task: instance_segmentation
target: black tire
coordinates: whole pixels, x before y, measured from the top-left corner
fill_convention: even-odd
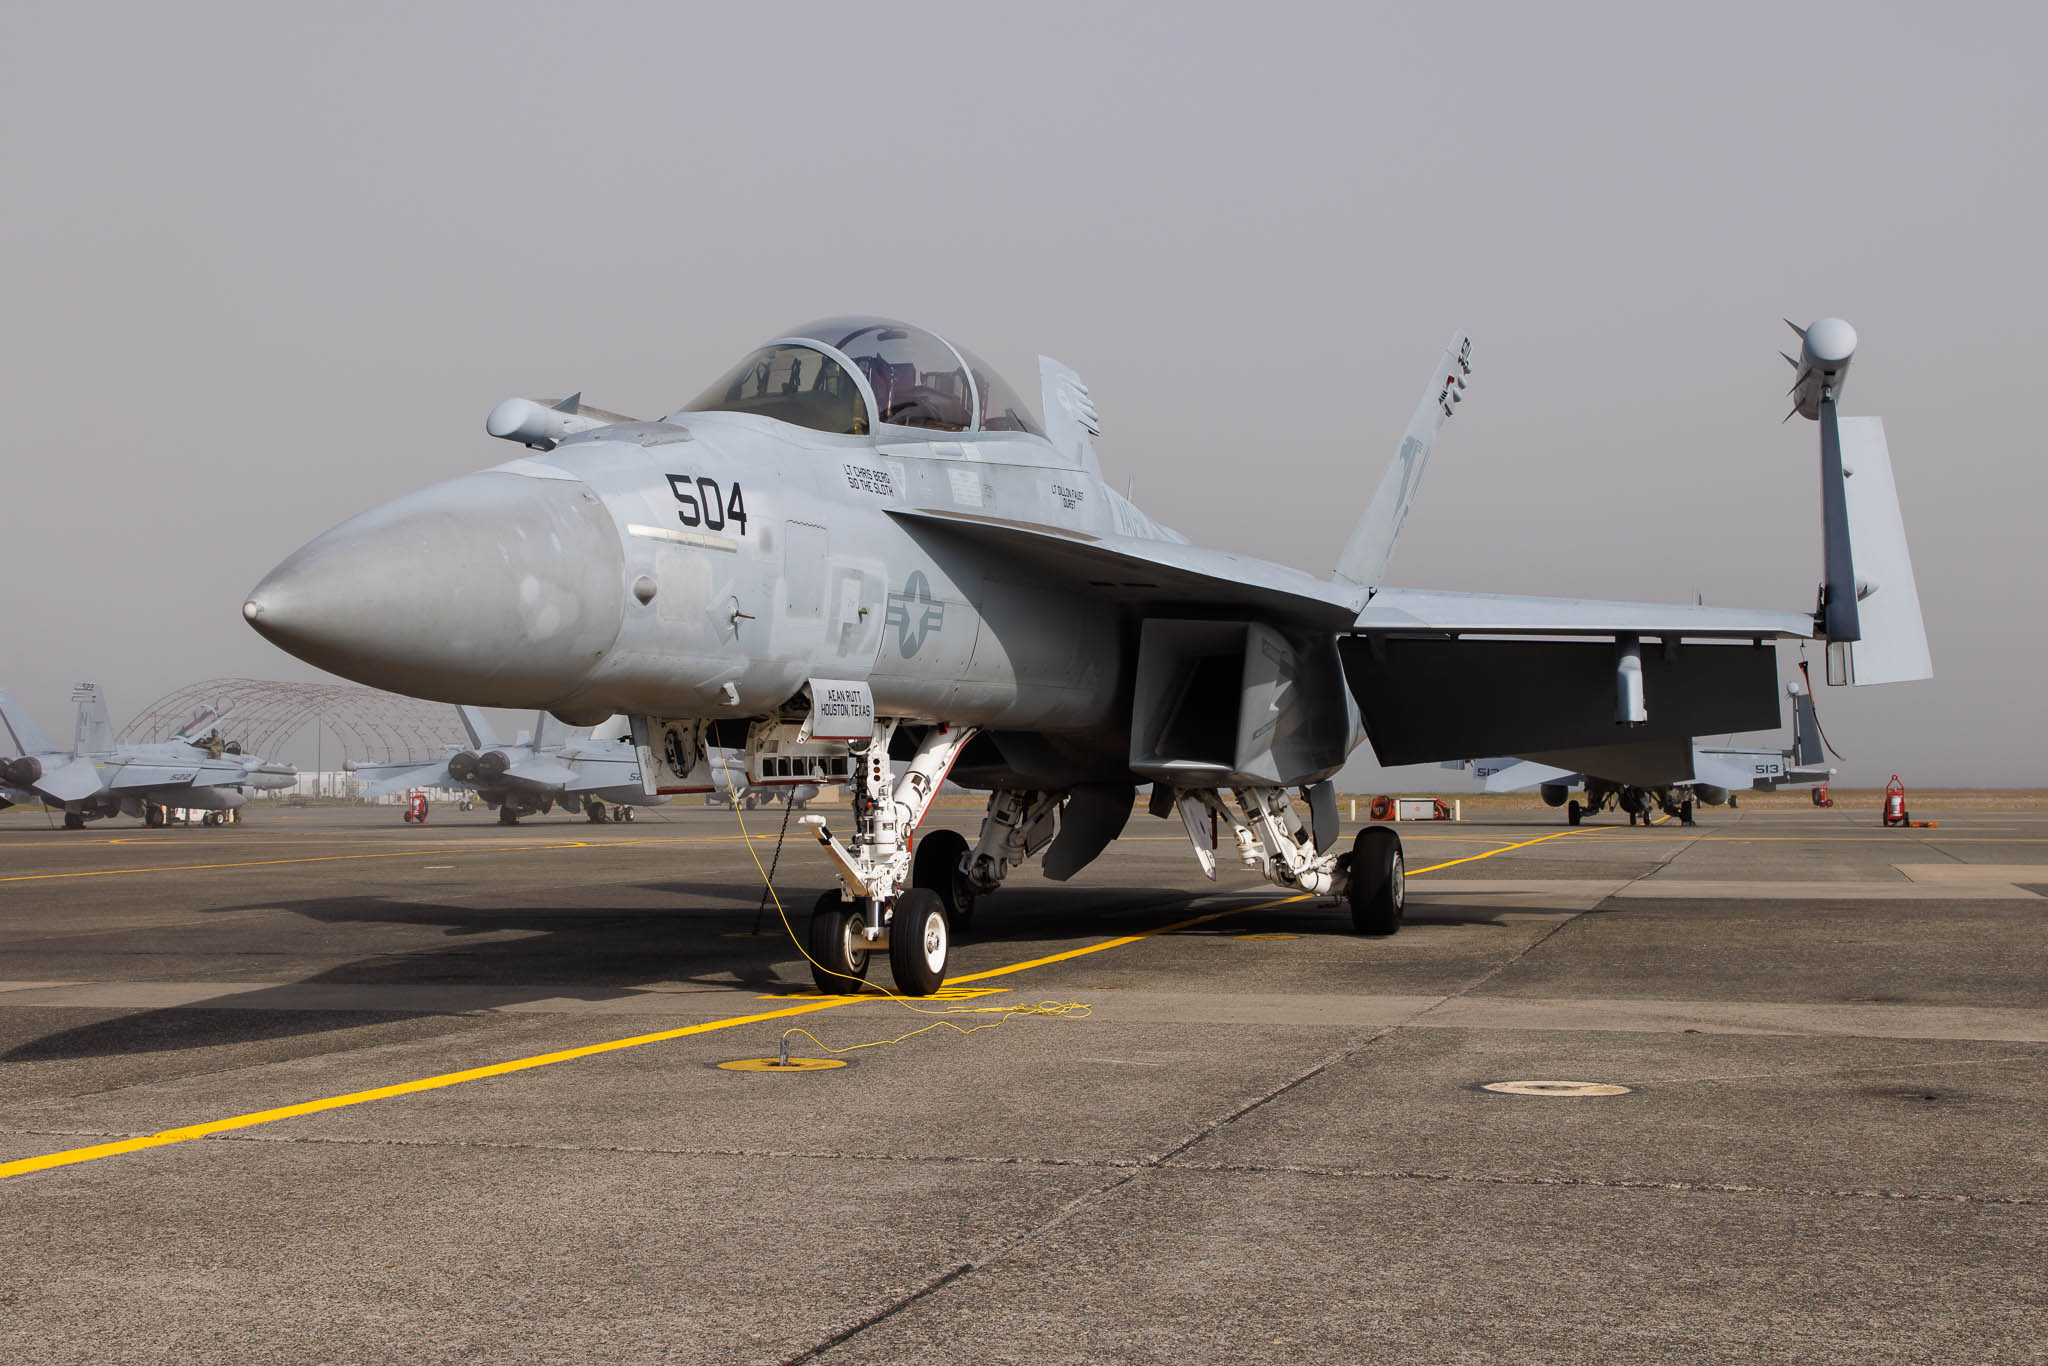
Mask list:
[[[634,808],[630,806],[623,806],[615,814],[615,818],[631,824],[635,819]]]
[[[862,918],[857,907],[849,908],[841,891],[835,889],[822,895],[815,904],[807,935],[814,983],[823,995],[840,995],[858,992],[864,983],[870,955],[866,948],[854,948]]]
[[[1689,827],[1694,825],[1694,804],[1690,799],[1680,804],[1680,816],[1681,824]]]
[[[913,861],[912,886],[930,889],[939,896],[945,908],[950,928],[963,931],[972,921],[976,894],[960,870],[968,849],[967,842],[960,832],[939,828],[918,841]]]
[[[498,823],[502,825],[516,825],[518,818],[517,813],[507,804],[500,807],[498,813]]]
[[[1739,800],[1736,794],[1731,794],[1728,799],[1727,806],[1731,809],[1736,809],[1739,805]]]
[[[1567,820],[1569,825],[1576,826],[1581,823],[1585,810],[1579,801],[1572,799],[1567,806]]]
[[[65,812],[63,818],[63,827],[72,830],[83,829],[86,825],[86,819],[82,813],[72,812]]]
[[[944,901],[935,890],[915,886],[896,900],[890,927],[890,964],[896,987],[904,996],[919,997],[931,995],[943,985],[950,949],[950,933]]]
[[[1405,860],[1399,836],[1386,826],[1369,826],[1359,831],[1354,841],[1348,897],[1355,931],[1362,935],[1385,936],[1398,932],[1405,913]]]
[[[606,810],[600,803],[592,802],[586,806],[586,814],[590,823],[597,824],[605,823],[607,816]]]
[[[166,825],[167,819],[166,809],[153,803],[145,807],[145,825],[154,828],[160,828]]]

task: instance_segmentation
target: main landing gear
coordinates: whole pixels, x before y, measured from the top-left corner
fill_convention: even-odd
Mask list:
[[[913,837],[956,758],[975,731],[939,725],[929,729],[899,776],[893,776],[888,750],[893,725],[883,724],[871,740],[856,743],[852,768],[852,833],[843,842],[828,829],[822,816],[804,816],[834,865],[842,887],[818,899],[806,939],[818,990],[835,995],[857,990],[865,979],[871,954],[886,951],[897,990],[908,997],[929,996],[944,984],[954,918],[971,913],[973,892],[962,867],[966,841],[955,832],[935,831],[913,851]]]

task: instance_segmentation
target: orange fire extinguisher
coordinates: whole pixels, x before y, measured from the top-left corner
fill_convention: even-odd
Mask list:
[[[1898,775],[1894,774],[1886,786],[1883,810],[1883,823],[1885,827],[1911,825],[1907,811],[1905,787]]]

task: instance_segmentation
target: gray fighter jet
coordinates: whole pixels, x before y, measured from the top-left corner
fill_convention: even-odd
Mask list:
[[[498,738],[487,717],[476,707],[458,706],[458,713],[471,745],[424,764],[350,765],[351,773],[366,784],[362,796],[373,798],[413,788],[465,788],[475,791],[487,806],[497,810],[500,824],[515,824],[522,816],[548,812],[558,805],[569,811],[579,808],[595,824],[610,819],[631,821],[634,806],[664,803],[668,797],[649,794],[642,778],[640,759],[621,726],[611,738],[600,738],[589,728],[569,727],[543,710],[536,717],[534,729],[510,744]]]
[[[274,764],[221,742],[217,729],[210,729],[221,713],[206,707],[170,742],[114,744],[105,703],[96,684],[80,683],[71,694],[77,706],[73,746],[68,750],[57,748],[12,695],[0,688],[0,715],[19,754],[0,762],[0,806],[37,803],[62,812],[65,829],[82,829],[87,822],[123,813],[141,817],[151,827],[167,824],[167,812],[182,809],[207,811],[207,824],[220,824],[225,814],[241,807],[253,791],[293,787],[297,771],[288,765]]]
[[[1145,782],[1154,816],[1179,816],[1212,877],[1219,846],[1284,888],[1345,900],[1358,931],[1391,934],[1402,921],[1404,864],[1396,832],[1376,825],[1341,843],[1333,775],[1366,738],[1385,765],[1659,741],[1777,726],[1776,639],[1827,639],[1831,682],[1873,683],[1931,673],[1881,427],[1834,413],[1855,334],[1837,323],[1805,333],[1798,403],[1822,425],[1825,576],[1818,613],[1436,592],[1384,586],[1385,570],[1437,435],[1467,391],[1470,341],[1458,335],[1433,368],[1404,440],[1327,577],[1195,545],[1145,515],[1103,479],[1095,404],[1074,371],[1041,359],[1044,425],[1003,378],[971,352],[905,323],[865,317],[822,320],[767,340],[669,417],[637,422],[511,398],[487,419],[488,432],[530,448],[517,459],[401,497],[331,529],[288,558],[250,593],[243,615],[266,638],[319,668],[422,697],[548,709],[569,724],[628,714],[651,792],[709,787],[708,744],[740,749],[755,782],[847,782],[853,790],[849,829],[806,816],[840,884],[812,912],[808,949],[820,987],[844,989],[885,949],[900,989],[923,995],[944,980],[952,921],[1034,855],[1053,879],[1073,877],[1119,835]],[[915,831],[947,776],[992,795],[977,839]],[[1247,502],[1282,497],[1242,471],[1214,471],[1224,493]],[[1307,386],[1290,403],[1341,401]]]
[[[1769,791],[1828,782],[1836,770],[1825,766],[1822,740],[1812,697],[1795,683],[1786,687],[1795,707],[1791,748],[1715,745],[1696,739],[1681,745],[1653,744],[1615,746],[1577,752],[1471,761],[1470,768],[1488,793],[1537,790],[1547,806],[1566,808],[1568,824],[1579,825],[1584,817],[1612,808],[1628,814],[1630,824],[1648,823],[1658,811],[1692,826],[1696,804],[1735,807],[1742,791]],[[1574,788],[1584,789],[1584,802],[1569,796]],[[1444,767],[1461,770],[1468,765],[1451,762]]]

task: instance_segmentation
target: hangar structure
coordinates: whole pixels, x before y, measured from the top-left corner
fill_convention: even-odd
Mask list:
[[[352,684],[316,682],[285,682],[244,678],[215,678],[189,684],[155,700],[124,727],[117,738],[124,742],[144,742],[172,738],[204,707],[218,709],[222,734],[248,752],[274,756],[309,723],[331,733],[342,747],[340,758],[362,764],[425,762],[464,742],[453,708]]]

